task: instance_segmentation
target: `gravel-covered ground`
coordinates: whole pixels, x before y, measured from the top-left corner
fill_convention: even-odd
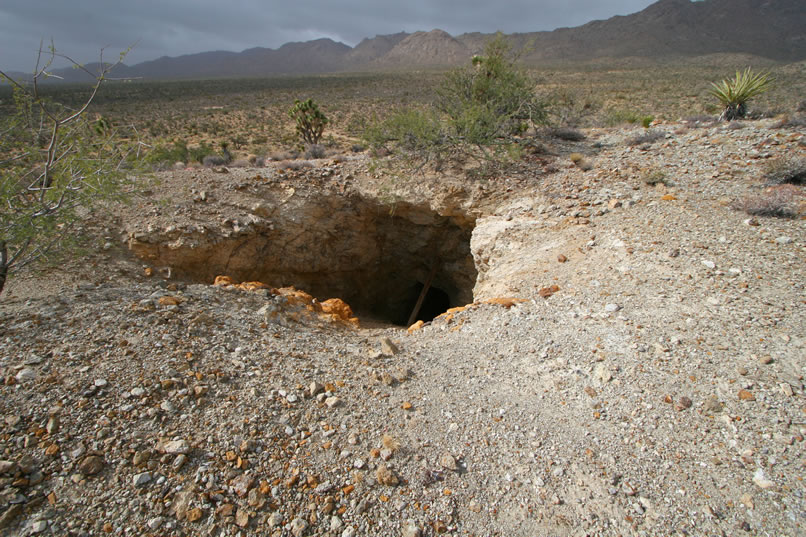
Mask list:
[[[478,272],[475,305],[443,316],[415,332],[368,322],[360,329],[325,321],[264,291],[255,292],[144,276],[141,263],[123,258],[78,269],[49,286],[31,278],[12,280],[0,303],[0,533],[8,535],[101,535],[452,536],[803,535],[806,524],[804,375],[806,366],[805,219],[752,216],[731,207],[737,200],[768,194],[759,177],[771,160],[805,154],[806,137],[796,129],[758,120],[743,127],[660,125],[667,137],[645,145],[628,145],[639,129],[590,130],[585,143],[553,143],[543,160],[553,173],[526,173],[468,187],[468,211],[477,219],[471,245]],[[366,162],[328,163],[328,180],[352,188],[377,188],[378,176],[361,184]],[[237,183],[253,170],[228,173],[192,172],[204,185]],[[402,193],[441,200],[439,182],[397,187]],[[240,188],[211,195],[222,214],[237,204]],[[120,234],[150,213],[137,208],[121,211]],[[166,179],[159,188],[180,198],[189,186]],[[803,213],[803,185],[791,186],[794,206]],[[566,154],[581,151],[592,170],[571,163]],[[646,184],[660,170],[666,184]],[[517,297],[517,301],[484,302],[495,297]]]

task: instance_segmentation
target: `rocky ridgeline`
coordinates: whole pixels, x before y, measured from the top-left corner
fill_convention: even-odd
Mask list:
[[[87,283],[3,305],[0,352],[0,533],[10,535],[274,535],[278,536],[587,535],[800,535],[806,519],[803,460],[806,413],[804,393],[806,245],[803,218],[752,217],[731,207],[735,200],[765,192],[759,177],[770,160],[804,153],[804,134],[766,122],[746,122],[744,128],[663,126],[667,135],[651,144],[631,146],[624,142],[641,131],[590,131],[586,143],[552,146],[542,174],[514,174],[487,184],[421,181],[393,188],[414,206],[431,205],[430,226],[446,217],[473,227],[467,247],[478,274],[470,307],[457,307],[412,331],[360,319],[364,328],[323,320],[310,298],[231,282],[192,284],[175,280],[166,266],[137,265],[125,276],[99,277],[100,271],[80,273]],[[122,209],[122,239],[139,232],[156,244],[163,230],[215,214],[210,229],[252,207],[259,192],[246,175],[177,171],[155,191],[153,207]],[[324,188],[371,194],[384,180],[368,176],[359,162],[336,165]],[[323,186],[310,177],[271,176],[274,192],[295,188],[299,197]],[[195,187],[210,193],[206,201],[180,200],[192,172]],[[586,171],[563,155],[570,150],[583,152],[593,167]],[[650,185],[645,178],[660,167],[666,182]],[[161,196],[179,200],[167,209],[158,203]],[[419,210],[407,216],[420,222],[428,214]]]

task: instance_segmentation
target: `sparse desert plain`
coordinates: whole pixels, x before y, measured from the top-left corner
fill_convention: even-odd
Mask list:
[[[427,107],[444,73],[433,71],[209,81],[107,83],[89,111],[142,143],[150,171],[135,178],[136,191],[126,203],[104,205],[78,226],[83,249],[60,263],[10,277],[0,303],[0,535],[341,536],[792,536],[806,532],[806,397],[806,241],[804,63],[776,63],[740,56],[717,55],[675,62],[628,59],[546,67],[533,71],[552,125],[524,132],[530,150],[483,172],[459,162],[413,168],[395,156],[369,150],[361,136],[368,124],[405,107]],[[746,120],[718,123],[720,107],[707,88],[750,62],[775,76],[774,88],[754,100]],[[295,98],[314,98],[330,119],[319,155],[305,155],[287,112]],[[219,154],[225,143],[232,163],[207,167],[191,158],[194,148]],[[80,102],[84,87],[52,86],[53,97]]]

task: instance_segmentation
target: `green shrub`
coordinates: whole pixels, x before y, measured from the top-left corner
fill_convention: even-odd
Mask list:
[[[546,122],[546,106],[537,98],[535,81],[515,65],[511,49],[502,35],[498,35],[486,45],[483,55],[473,57],[470,66],[451,71],[438,90],[437,109],[447,120],[447,125],[451,134],[465,143],[480,146],[489,146],[499,143],[507,144],[513,135],[520,135],[533,124]]]
[[[717,98],[724,108],[719,120],[729,121],[746,117],[747,113],[746,103],[754,97],[765,92],[771,87],[773,80],[769,74],[755,73],[749,67],[743,72],[736,71],[734,79],[725,79],[719,83],[712,84],[709,94]]]
[[[445,142],[445,136],[437,116],[433,112],[411,109],[407,109],[396,113],[383,121],[374,120],[364,132],[363,139],[369,147],[376,151],[380,149],[390,149],[392,144],[407,153],[425,156],[438,150]]]
[[[189,151],[186,142],[182,140],[175,140],[169,145],[160,144],[155,146],[149,150],[145,158],[146,162],[156,169],[166,169],[173,166],[177,162],[188,162]]]
[[[204,158],[209,155],[213,155],[215,152],[211,145],[207,144],[206,142],[202,142],[198,147],[189,148],[188,153],[189,160],[193,162],[203,163]]]

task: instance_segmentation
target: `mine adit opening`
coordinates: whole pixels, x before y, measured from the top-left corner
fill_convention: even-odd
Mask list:
[[[429,321],[450,308],[471,303],[477,272],[470,249],[470,238],[476,221],[462,214],[439,215],[427,205],[401,202],[390,204],[357,195],[311,195],[296,195],[282,202],[282,206],[265,214],[247,229],[227,237],[208,237],[187,248],[178,245],[158,249],[161,264],[171,267],[176,277],[209,283],[218,275],[227,275],[238,281],[260,281],[274,287],[292,286],[305,291],[320,300],[337,297],[347,302],[360,319],[384,322],[404,326],[416,320]]]

